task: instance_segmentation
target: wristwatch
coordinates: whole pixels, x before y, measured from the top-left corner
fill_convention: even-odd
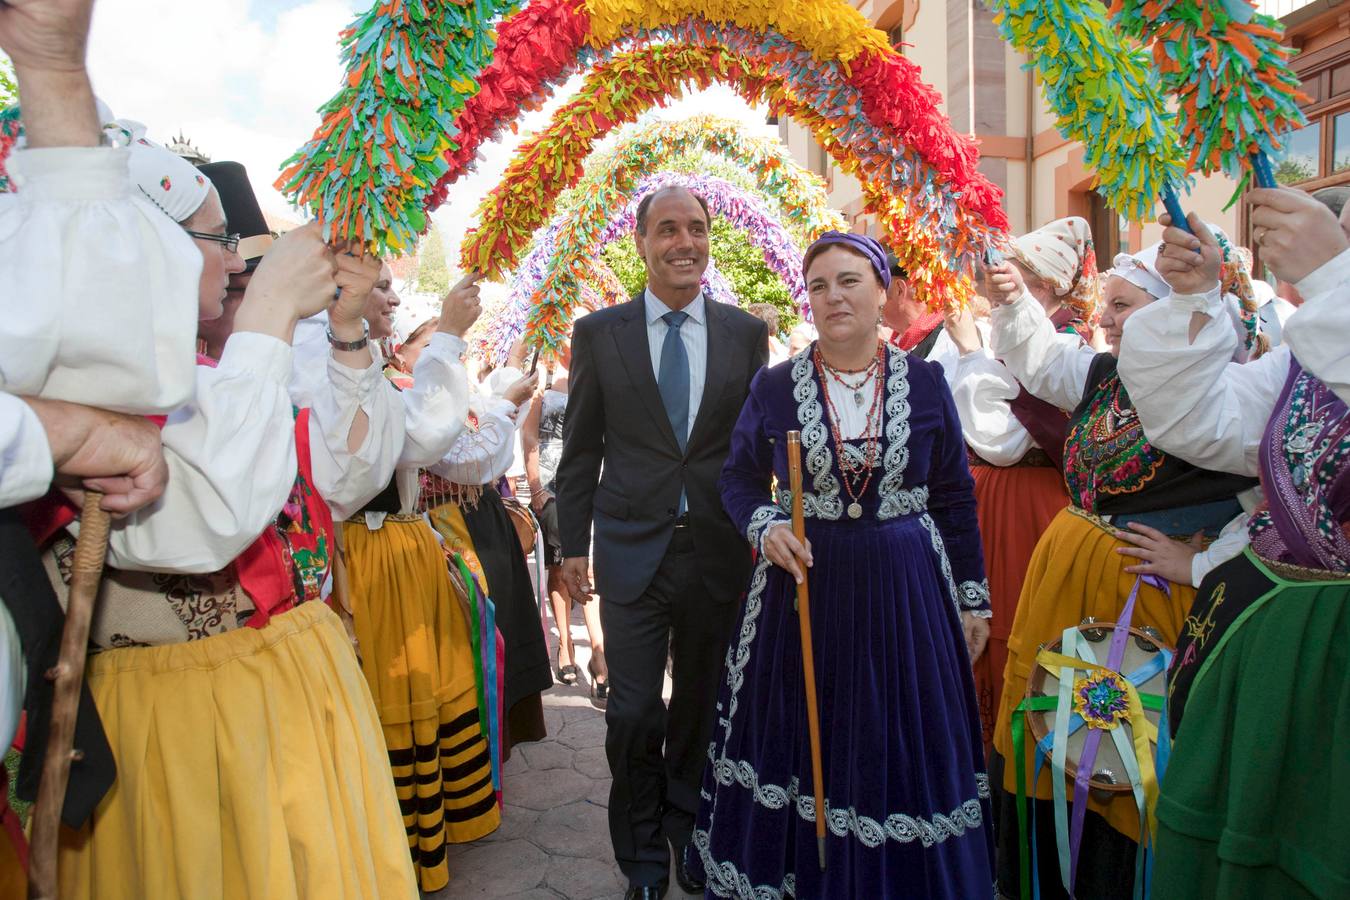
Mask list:
[[[339,340],[333,333],[330,325],[326,327],[327,339],[334,350],[343,351],[357,351],[366,348],[369,342],[369,328],[368,323],[363,322],[363,334],[358,340],[346,341]]]

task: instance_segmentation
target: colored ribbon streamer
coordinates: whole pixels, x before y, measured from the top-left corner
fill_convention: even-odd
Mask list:
[[[1095,727],[1086,738],[1075,774],[1071,823],[1066,786],[1067,745],[1071,727],[1077,728],[1070,710],[1075,671],[1095,672],[1118,675],[1129,636],[1130,622],[1143,582],[1169,594],[1168,582],[1148,575],[1137,577],[1113,632],[1106,666],[1098,665],[1077,626],[1064,630],[1061,654],[1043,650],[1037,656],[1037,663],[1059,679],[1059,689],[1055,701],[1056,718],[1050,750],[1056,835],[1061,879],[1073,897],[1082,832],[1086,815],[1088,788],[1103,730]],[[1142,890],[1145,870],[1144,848],[1149,837],[1156,832],[1155,806],[1159,787],[1150,745],[1158,740],[1158,730],[1144,716],[1142,701],[1134,681],[1126,678],[1122,684],[1133,741],[1133,760],[1120,735],[1114,736],[1147,828],[1140,841],[1141,855],[1137,864],[1136,892]],[[1025,760],[1018,758],[1019,813]],[[1039,780],[1043,743],[1037,747],[1035,779]],[[1037,836],[1032,834],[1033,853]],[[1040,896],[1037,876],[1036,895]]]

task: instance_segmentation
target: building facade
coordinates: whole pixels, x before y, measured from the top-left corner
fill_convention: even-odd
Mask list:
[[[1350,0],[1272,0],[1263,4],[1264,11],[1279,16],[1285,27],[1286,43],[1297,51],[1291,65],[1299,77],[1308,96],[1302,107],[1308,119],[1308,126],[1287,136],[1285,157],[1276,167],[1276,177],[1282,184],[1312,191],[1328,187],[1350,185]],[[1242,234],[1250,240],[1250,227],[1244,214],[1241,218]]]
[[[1004,191],[1003,203],[1014,233],[1026,232],[1060,216],[1079,215],[1091,222],[1099,260],[1109,260],[1119,249],[1137,249],[1157,239],[1161,229],[1154,223],[1128,223],[1110,209],[1092,187],[1093,173],[1085,167],[1083,146],[1064,139],[1054,127],[1055,118],[1046,105],[1033,73],[1023,69],[1025,58],[1000,38],[992,14],[981,0],[853,0],[860,11],[891,38],[891,42],[922,69],[923,78],[944,96],[944,110],[957,131],[973,135],[980,143],[981,170]],[[835,167],[805,128],[792,122],[779,121],[780,136],[798,160],[826,179],[832,203],[859,230],[878,234],[876,222],[864,212],[858,183]],[[1238,223],[1238,209],[1222,210],[1237,186],[1225,177],[1201,178],[1183,205],[1232,234]]]

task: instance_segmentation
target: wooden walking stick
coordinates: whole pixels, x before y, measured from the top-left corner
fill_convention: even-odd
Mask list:
[[[57,664],[47,672],[47,678],[54,682],[51,722],[37,798],[33,812],[29,867],[29,900],[58,900],[57,865],[60,820],[72,760],[80,758],[81,752],[73,747],[75,726],[83,681],[91,620],[106,556],[110,527],[110,515],[100,508],[103,494],[86,490],[71,575],[65,621],[61,639]]]
[[[818,706],[810,614],[809,588],[805,578],[797,587],[797,603],[801,638],[809,736],[814,787],[815,821],[819,863],[822,871],[826,869],[826,831],[823,774]],[[792,528],[794,536],[804,547],[806,543],[802,497],[802,467],[800,431],[788,431],[786,437],[792,512]]]

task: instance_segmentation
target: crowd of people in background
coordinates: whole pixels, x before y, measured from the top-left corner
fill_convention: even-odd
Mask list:
[[[1350,895],[1350,798],[1339,775],[1350,760],[1350,414],[1350,214],[1342,191],[1250,190],[1254,254],[1199,219],[1163,221],[1162,241],[1098,263],[1087,222],[1065,217],[1015,239],[981,266],[968,301],[935,311],[918,302],[898,257],[867,235],[826,232],[803,256],[810,318],[788,330],[775,306],[713,304],[701,292],[711,221],[705,200],[680,187],[652,192],[638,209],[635,238],[648,283],[632,301],[580,315],[569,340],[539,356],[520,342],[506,360],[476,360],[465,338],[482,310],[473,272],[445,294],[438,315],[398,337],[393,272],[358,244],[330,244],[317,223],[272,235],[242,165],[191,165],[97,102],[83,65],[89,2],[0,3],[0,45],[16,64],[23,123],[0,213],[0,746],[16,748],[11,797],[34,799],[51,719],[51,684],[87,491],[114,517],[94,621],[59,850],[61,897],[409,898],[450,884],[446,845],[480,839],[502,824],[502,765],[517,745],[546,737],[542,694],[581,681],[606,717],[613,851],[636,899],[664,896],[672,874],[683,890],[732,897],[1015,897],[1033,877],[1041,896],[1212,898],[1325,898]],[[1164,708],[1151,709],[1160,780],[1155,809],[1128,789],[1148,760],[1120,751],[1117,791],[1038,767],[1027,698],[1049,695],[1045,651],[1079,628],[1119,670],[1127,632],[1146,657],[1168,651]],[[22,890],[26,842],[7,803],[0,835],[0,893]],[[804,633],[813,632],[821,733],[808,729]],[[790,433],[800,433],[805,486],[790,496]],[[591,651],[584,676],[571,622],[578,604]],[[798,585],[814,598],[808,627],[799,628]],[[804,506],[805,531],[793,529],[792,499]]]

